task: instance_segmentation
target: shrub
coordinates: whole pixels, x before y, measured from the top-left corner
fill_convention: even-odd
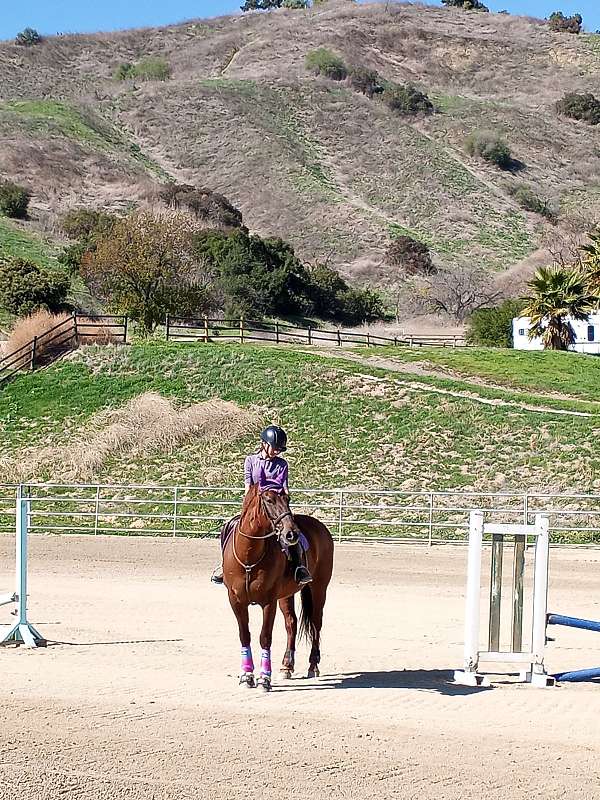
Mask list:
[[[114,73],[114,78],[121,81],[133,79],[135,76],[135,65],[131,63],[124,62],[119,64]]]
[[[549,26],[552,31],[557,32],[565,32],[575,34],[579,34],[582,29],[583,18],[579,13],[569,17],[565,16],[560,10],[551,14],[549,18]]]
[[[290,9],[307,9],[309,5],[308,0],[283,0],[282,7]]]
[[[69,238],[87,242],[96,236],[110,231],[118,218],[114,215],[100,210],[82,207],[71,209],[64,214],[61,220],[61,226],[63,231]]]
[[[348,71],[342,59],[331,51],[325,48],[318,48],[307,53],[305,61],[306,68],[315,74],[324,76],[333,80],[341,81],[347,77]]]
[[[30,27],[26,27],[24,30],[18,33],[15,39],[15,44],[22,46],[32,46],[42,42],[42,38],[36,30]]]
[[[67,296],[70,288],[70,280],[66,274],[56,271],[51,271],[23,258],[13,258],[0,263],[0,305],[12,313],[22,316],[44,308],[52,312],[64,310]]]
[[[468,154],[479,157],[503,169],[509,169],[512,163],[512,158],[510,150],[507,144],[496,134],[490,131],[475,131],[467,139],[465,143],[465,148]]]
[[[240,7],[243,12],[258,10],[268,10],[282,7],[282,0],[245,0],[244,4]]]
[[[89,245],[82,242],[75,242],[64,247],[57,259],[60,264],[70,272],[78,272],[80,268],[84,255],[89,249]]]
[[[9,181],[0,183],[0,212],[8,217],[22,219],[26,217],[31,195],[30,191],[24,187]]]
[[[9,335],[6,350],[7,354],[14,353],[32,341],[36,336],[40,340],[36,342],[36,363],[43,363],[58,350],[74,349],[76,345],[75,340],[65,341],[61,337],[53,342],[48,340],[52,337],[42,337],[45,333],[61,323],[70,319],[70,314],[63,313],[55,315],[44,309],[40,309],[36,312],[16,321]],[[14,364],[15,368],[27,368],[30,363],[31,353],[27,350],[21,361],[19,356],[19,363]],[[65,325],[65,332],[69,327]]]
[[[224,196],[207,188],[197,188],[190,185],[170,183],[162,186],[158,192],[159,198],[168,206],[176,210],[183,209],[194,215],[196,219],[203,223],[208,227],[225,229],[242,227],[242,213]]]
[[[468,344],[489,347],[502,347],[509,348],[513,346],[512,333],[512,319],[521,315],[525,304],[524,300],[507,299],[498,306],[490,308],[482,308],[474,312],[469,318],[466,337]]]
[[[378,72],[362,66],[355,66],[350,68],[348,75],[348,83],[353,89],[371,98],[375,95],[383,92],[385,87],[384,82]]]
[[[399,236],[388,245],[386,252],[386,260],[388,264],[403,269],[407,275],[430,275],[436,273],[437,269],[433,263],[427,245],[409,236]]]
[[[146,81],[154,80],[165,81],[171,76],[171,69],[168,63],[163,59],[155,57],[148,57],[137,63],[134,68],[134,77]]]
[[[556,107],[558,113],[577,120],[581,120],[593,125],[600,124],[600,101],[591,93],[580,94],[576,93],[567,93],[562,99],[557,102]]]
[[[553,218],[554,215],[549,205],[549,201],[541,198],[527,185],[521,184],[511,189],[511,194],[520,206],[524,209],[531,212],[536,213],[548,218]]]
[[[489,8],[478,0],[442,0],[442,4],[449,7],[454,7],[461,8],[468,11],[473,10],[485,12],[489,12]]]
[[[350,287],[338,272],[325,264],[317,264],[309,270],[309,282],[308,293],[315,311],[321,318],[337,320],[352,325],[369,322],[383,318],[385,313],[382,299],[378,293],[368,289],[359,289]]]
[[[403,86],[395,84],[387,84],[382,96],[383,102],[392,110],[403,115],[431,114],[434,109],[433,105],[426,94],[420,91],[412,85]]]

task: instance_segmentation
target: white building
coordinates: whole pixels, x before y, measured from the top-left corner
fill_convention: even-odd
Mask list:
[[[575,344],[569,349],[580,352],[600,354],[600,313],[590,315],[588,321],[576,321],[570,320],[571,324],[574,329],[576,337]],[[529,339],[528,334],[530,326],[530,317],[518,317],[513,319],[513,348],[523,350],[544,350],[541,338]]]

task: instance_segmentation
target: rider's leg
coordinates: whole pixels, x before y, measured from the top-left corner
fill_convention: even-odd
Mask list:
[[[290,559],[292,563],[292,571],[294,576],[294,580],[301,585],[303,585],[312,581],[312,577],[308,569],[304,564],[301,545],[299,543],[289,547]]]

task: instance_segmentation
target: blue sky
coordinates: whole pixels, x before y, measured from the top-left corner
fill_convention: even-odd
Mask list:
[[[8,0],[0,0],[0,39],[12,38],[19,31],[28,26],[36,29],[42,34],[54,34],[58,32],[87,32],[166,24],[188,19],[211,16],[238,11],[242,0],[172,0],[168,3],[163,0],[99,0],[89,3],[78,0],[30,0],[26,2],[12,2]],[[494,11],[505,9],[510,12],[545,17],[558,8],[565,13],[582,13],[587,30],[600,29],[600,3],[596,0],[487,0],[487,5]],[[431,5],[439,5],[441,0],[431,0]]]

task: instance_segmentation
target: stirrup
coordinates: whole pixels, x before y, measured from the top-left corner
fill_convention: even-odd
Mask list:
[[[211,579],[211,582],[218,585],[223,585],[224,581],[223,571],[217,570],[215,570],[212,575],[210,581]]]
[[[294,578],[297,583],[302,586],[312,582],[313,579],[309,572],[307,568],[302,565],[295,568]]]

